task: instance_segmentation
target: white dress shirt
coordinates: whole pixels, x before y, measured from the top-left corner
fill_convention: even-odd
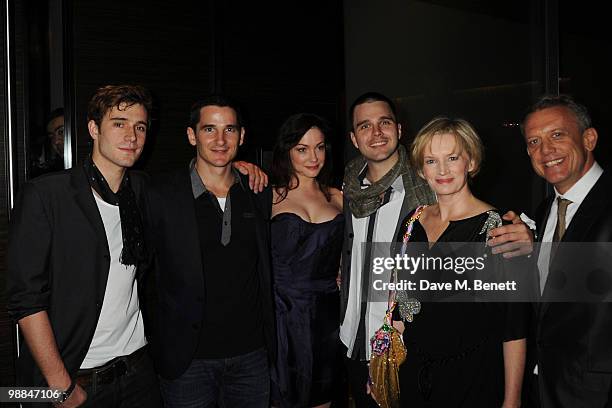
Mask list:
[[[352,219],[354,238],[351,253],[351,264],[349,290],[346,314],[340,328],[340,339],[347,348],[347,356],[351,357],[360,322],[363,265],[365,256],[363,244],[367,241],[367,228],[370,217],[356,218],[353,214]],[[389,243],[395,240],[394,236],[405,194],[402,177],[400,176],[391,185],[392,191],[388,202],[377,209],[372,242]],[[366,358],[370,360],[370,349],[369,340],[376,330],[382,325],[388,305],[386,302],[367,302],[365,328],[366,336]]]
[[[567,208],[565,220],[567,229],[581,204],[602,174],[603,170],[599,164],[595,162],[585,175],[576,182],[565,194],[561,194],[555,189],[555,198],[553,201],[542,237],[541,242],[548,243],[552,242],[558,216],[557,212],[558,208],[557,198],[561,197],[571,201]],[[543,293],[549,270],[549,262],[551,245],[541,245],[538,261],[538,268],[540,272],[540,291]]]

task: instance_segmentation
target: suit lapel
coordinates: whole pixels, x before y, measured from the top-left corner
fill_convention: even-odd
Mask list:
[[[88,220],[90,225],[96,233],[98,239],[106,243],[107,240],[103,222],[100,214],[91,188],[82,169],[78,167],[72,174],[71,182],[75,197],[76,202]]]
[[[570,224],[567,228],[561,242],[586,242],[588,234],[599,217],[599,214],[604,211],[609,204],[606,199],[607,195],[605,190],[607,185],[607,180],[608,172],[604,172],[597,182],[589,192],[580,205]],[[556,263],[554,258],[550,260],[549,268],[549,272],[542,296],[542,302],[540,314],[540,319],[548,308],[549,303],[544,301],[547,297],[547,291],[548,283],[551,279],[551,275],[558,268],[554,268]],[[547,207],[546,215],[543,219],[543,228],[544,228],[554,197],[549,199]]]
[[[537,282],[536,286],[537,292],[534,297],[539,300],[533,303],[535,315],[540,319],[543,314],[545,308],[543,303],[544,293],[540,285],[540,273],[538,265],[538,261],[541,249],[541,244],[544,235],[547,222],[550,212],[552,203],[554,199],[554,195],[546,198],[543,203],[541,203],[536,212],[536,221],[538,236],[538,240],[540,243],[537,247],[537,252],[535,255],[535,277]],[[538,325],[539,330],[540,325]]]
[[[606,182],[605,184],[606,173],[604,173],[593,187],[578,209],[566,231],[562,240],[564,242],[585,242],[587,235],[599,217],[599,214],[604,211],[609,203],[605,200],[607,195],[605,190]]]
[[[548,196],[545,200],[538,208],[536,212],[536,230],[538,233],[538,240],[540,243],[537,247],[536,253],[534,255],[535,259],[536,283],[537,292],[536,297],[540,299],[543,293],[542,289],[540,286],[540,273],[537,260],[538,260],[540,255],[541,245],[541,241],[544,235],[547,222],[550,212],[552,203],[554,199],[554,196]],[[535,305],[537,310],[539,310],[540,302],[536,302]]]
[[[392,241],[396,241],[395,240],[402,226],[402,222],[407,215],[408,215],[409,211],[417,207],[414,202],[409,195],[410,192],[405,190],[404,193],[405,194],[400,211]]]
[[[189,271],[197,271],[197,279],[203,281],[203,277],[201,271],[203,270],[202,261],[202,255],[196,210],[196,204],[191,183],[191,174],[189,170],[176,173],[177,179],[174,185],[176,196],[168,195],[170,207],[174,210],[177,231],[181,231],[182,242],[190,248],[183,253],[193,254],[193,260],[196,264]]]
[[[108,262],[107,267],[100,269],[104,272],[98,275],[98,287],[105,291],[110,261],[110,253],[105,228],[89,183],[86,175],[82,167],[77,167],[71,173],[71,185],[74,192],[75,201],[89,222],[89,225],[95,232],[97,239],[96,245],[102,245],[108,257],[104,259]]]
[[[345,317],[347,307],[351,276],[351,257],[354,238],[352,211],[351,213],[349,202],[345,194],[343,196],[343,210],[345,222],[344,233],[343,250],[341,260],[341,276],[340,289],[341,305],[340,320],[342,324]]]

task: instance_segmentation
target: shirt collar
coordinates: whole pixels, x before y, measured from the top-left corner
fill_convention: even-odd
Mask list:
[[[359,181],[362,188],[366,188],[372,184],[366,177],[367,171],[367,163],[360,172],[358,176]],[[399,175],[390,186],[393,191],[401,192],[404,191],[404,187],[402,175]]]
[[[596,161],[590,168],[565,194],[559,194],[555,187],[555,198],[560,197],[565,198],[575,203],[580,204],[584,199],[596,183],[603,172],[602,168]]]
[[[198,173],[195,165],[196,163],[196,158],[191,160],[189,166],[190,170],[190,174],[191,184],[193,195],[195,199],[199,198],[202,194],[208,191],[203,183],[201,178]],[[234,184],[238,183],[244,188],[239,174],[237,170],[232,166],[232,172],[234,175]]]

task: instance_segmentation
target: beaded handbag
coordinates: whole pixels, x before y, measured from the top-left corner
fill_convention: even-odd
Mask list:
[[[391,320],[391,316],[396,303],[394,301],[392,306],[388,309],[384,319],[383,325],[375,332],[370,341],[372,353],[369,365],[369,384],[375,400],[380,407],[387,408],[392,408],[399,407],[399,366],[404,362],[406,355],[406,349],[399,333],[393,326]]]
[[[395,300],[396,292],[392,290],[389,295],[389,307],[385,315],[383,324],[375,333],[370,340],[371,350],[371,356],[369,366],[369,381],[370,389],[377,404],[383,408],[396,408],[400,405],[399,368],[404,361],[407,353],[400,333],[392,325],[392,312],[398,304]],[[399,291],[398,295],[400,313],[405,320],[412,321],[412,316],[420,312],[420,303],[415,299],[407,299],[405,292]],[[419,219],[425,206],[419,206],[406,224],[406,230],[402,241],[402,252],[405,252],[406,243],[410,240],[414,222]],[[396,279],[396,270],[392,276]]]

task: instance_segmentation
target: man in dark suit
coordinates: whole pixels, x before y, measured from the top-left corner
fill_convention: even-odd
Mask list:
[[[580,267],[576,269],[576,260],[570,260],[571,244],[564,248],[562,243],[579,242],[612,242],[612,175],[608,170],[604,171],[595,160],[594,151],[598,137],[586,108],[567,96],[542,96],[532,107],[524,119],[522,128],[531,162],[535,172],[554,186],[554,193],[544,201],[537,212],[537,230],[543,243],[537,259],[541,300],[536,306],[535,332],[530,353],[534,358],[531,367],[526,367],[537,376],[535,389],[540,388],[535,399],[543,407],[612,407],[611,393],[612,371],[612,302],[595,302],[593,298],[583,299],[576,296],[578,287],[594,277],[591,273],[593,258],[579,259]],[[612,269],[610,258],[605,268],[608,280]],[[595,245],[586,243],[585,251]]]
[[[148,196],[150,215],[149,236],[155,251],[155,274],[157,285],[156,329],[152,344],[157,367],[161,378],[162,397],[166,406],[188,406],[269,407],[269,361],[274,361],[275,335],[270,270],[268,224],[271,208],[271,191],[267,189],[257,195],[250,191],[247,181],[232,168],[232,163],[243,140],[245,132],[238,107],[225,96],[209,96],[192,107],[187,135],[190,144],[196,147],[196,158],[184,169],[153,180]]]
[[[18,323],[25,342],[21,347],[18,363],[18,383],[23,386],[49,386],[63,391],[60,406],[70,407],[82,405],[106,407],[121,406],[156,407],[161,403],[156,375],[146,347],[147,343],[139,300],[143,292],[142,266],[147,259],[139,205],[143,192],[144,179],[142,174],[128,170],[138,159],[145,143],[151,107],[151,97],[144,88],[137,86],[107,86],[99,89],[90,101],[88,111],[88,129],[93,141],[92,153],[83,164],[72,169],[43,176],[24,185],[12,215],[9,242],[9,273],[8,277],[9,313]]]

